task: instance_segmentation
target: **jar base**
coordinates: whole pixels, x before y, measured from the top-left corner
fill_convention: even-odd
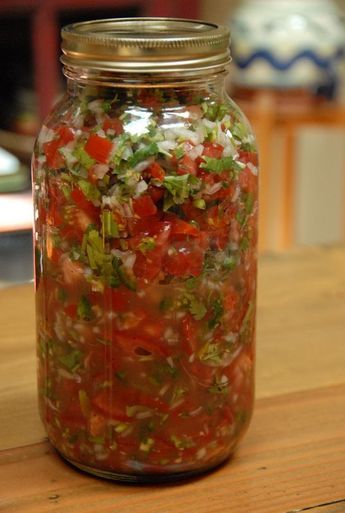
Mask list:
[[[71,466],[81,471],[99,478],[126,484],[149,484],[172,483],[185,480],[210,473],[228,462],[232,458],[232,453],[221,460],[214,463],[206,468],[166,474],[151,473],[143,474],[132,474],[118,473],[114,471],[99,470],[87,465],[75,461],[70,459],[60,452],[57,451],[60,457]]]

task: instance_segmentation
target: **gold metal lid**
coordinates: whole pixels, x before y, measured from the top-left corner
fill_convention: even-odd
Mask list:
[[[230,52],[229,47],[230,37],[229,28],[201,21],[184,19],[162,18],[124,18],[97,20],[77,23],[65,26],[62,30],[62,63],[67,67],[85,68],[94,70],[139,73],[156,72],[160,73],[169,72],[195,72],[203,70],[210,70],[214,71],[222,69],[230,62]]]

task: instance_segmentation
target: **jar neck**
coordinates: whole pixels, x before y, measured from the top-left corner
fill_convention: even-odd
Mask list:
[[[213,94],[217,95],[223,91],[225,78],[228,74],[228,68],[223,68],[216,72],[205,73],[205,72],[192,75],[186,74],[181,75],[171,74],[155,74],[153,73],[147,74],[98,72],[85,69],[68,69],[64,68],[64,73],[67,77],[68,93],[74,96],[84,95],[90,90],[97,90],[98,94],[102,96],[102,91],[106,92],[110,89],[169,89],[180,90],[187,89],[190,91],[208,91]]]

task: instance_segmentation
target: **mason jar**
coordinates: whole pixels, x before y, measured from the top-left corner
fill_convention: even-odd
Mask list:
[[[229,98],[224,83],[230,59],[228,29],[200,21],[158,18],[96,20],[73,24],[62,29],[62,61],[67,79],[67,93],[44,122],[34,150],[33,165],[35,216],[35,265],[39,400],[41,416],[51,443],[64,458],[82,470],[110,479],[138,482],[170,481],[203,472],[226,461],[249,425],[253,403],[257,220],[257,149],[249,125],[238,107]]]

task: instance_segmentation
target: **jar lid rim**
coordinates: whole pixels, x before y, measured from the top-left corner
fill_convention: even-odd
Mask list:
[[[229,48],[230,32],[228,27],[203,21],[187,19],[158,17],[156,18],[128,18],[102,19],[76,23],[63,27],[61,32],[62,40],[62,62],[67,66],[106,70],[139,72],[158,71],[167,71],[224,67],[230,62],[230,52]]]

